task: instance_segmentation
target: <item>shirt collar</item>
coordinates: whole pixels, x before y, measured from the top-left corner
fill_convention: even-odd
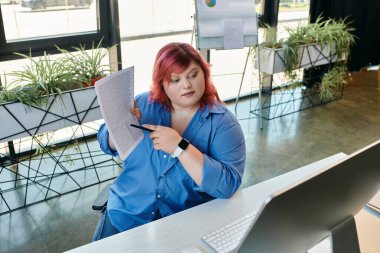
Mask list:
[[[217,100],[215,100],[214,104],[211,109],[210,106],[210,104],[207,104],[204,111],[203,111],[201,115],[203,118],[207,118],[208,117],[210,113],[224,113],[226,110],[226,108],[220,104]]]

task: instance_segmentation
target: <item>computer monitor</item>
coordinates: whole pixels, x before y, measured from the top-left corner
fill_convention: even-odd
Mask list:
[[[353,216],[359,212],[380,188],[380,140],[334,164],[325,168],[311,176],[282,190],[276,192],[270,196],[260,210],[257,219],[251,224],[239,246],[237,252],[242,253],[250,252],[271,253],[279,252],[284,253],[304,253],[330,235],[332,239],[333,253],[343,253],[360,252],[357,238],[355,222]]]
[[[231,49],[257,45],[258,39],[257,19],[254,0],[195,0],[196,6],[196,39],[198,49]]]

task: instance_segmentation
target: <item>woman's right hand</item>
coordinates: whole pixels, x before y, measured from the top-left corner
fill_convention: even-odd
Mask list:
[[[137,104],[136,100],[134,100],[134,108],[130,109],[130,113],[136,117],[138,121],[140,121],[142,116],[141,112]]]

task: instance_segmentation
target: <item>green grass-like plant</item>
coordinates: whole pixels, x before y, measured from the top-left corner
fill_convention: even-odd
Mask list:
[[[328,44],[330,48],[330,53],[335,51],[338,59],[342,59],[343,54],[347,54],[345,60],[346,61],[351,47],[355,40],[355,36],[351,33],[355,30],[348,25],[350,24],[345,17],[345,19],[335,20],[330,18],[323,21],[321,16],[319,16],[315,23],[304,25],[299,25],[295,28],[286,28],[289,35],[287,39],[281,42],[285,52],[285,74],[291,79],[293,70],[298,67],[300,55],[299,47],[304,45],[317,44],[321,45]]]
[[[57,94],[61,98],[63,91],[80,88],[82,87],[82,82],[67,66],[67,61],[63,59],[52,60],[50,55],[46,54],[39,58],[32,58],[31,53],[27,55],[19,53],[14,53],[28,60],[28,64],[24,66],[23,70],[10,72],[9,75],[16,79],[8,85],[5,86],[1,96],[3,101],[9,102],[18,101],[28,105],[34,105],[39,106],[44,103],[47,104],[49,95]]]
[[[289,35],[286,39],[282,39],[278,41],[275,40],[276,36],[274,33],[265,43],[260,44],[264,47],[275,48],[284,48],[285,54],[284,58],[285,68],[285,73],[288,77],[292,76],[292,71],[298,67],[300,55],[299,47],[306,45],[315,44],[324,45],[326,42],[331,48],[335,48],[336,52],[338,58],[342,58],[343,54],[349,54],[350,48],[355,41],[355,37],[353,34],[354,28],[349,27],[350,23],[347,18],[338,20],[330,19],[323,20],[321,16],[317,18],[315,23],[306,24],[306,25],[300,24],[294,28],[292,27],[285,27],[285,29]],[[274,32],[273,28],[266,26],[266,31],[270,34]]]
[[[344,65],[338,65],[334,67],[323,76],[320,83],[319,84],[319,94],[321,99],[330,99],[334,97],[335,93],[335,92],[340,90],[348,83],[347,80],[347,72]]]
[[[353,34],[354,28],[350,27],[351,22],[348,22],[347,18],[343,19],[335,20],[331,18],[324,19],[319,15],[315,23],[305,24],[300,24],[295,27],[285,27],[285,29],[289,35],[287,38],[276,41],[276,34],[270,35],[275,30],[271,31],[267,25],[266,30],[269,34],[269,39],[260,45],[262,47],[267,47],[275,49],[282,48],[284,49],[284,71],[285,75],[290,81],[290,83],[303,83],[296,81],[297,75],[294,70],[299,67],[300,53],[299,47],[314,44],[319,44],[322,48],[326,43],[330,48],[330,56],[334,56],[331,54],[336,54],[337,59],[339,59],[339,67],[333,68],[333,72],[323,77],[320,93],[320,98],[331,98],[333,88],[333,84],[338,86],[346,83],[342,76],[346,75],[346,67],[351,47],[355,42],[356,37]],[[340,80],[345,83],[338,84],[338,80]],[[329,85],[327,83],[329,82],[333,82]],[[336,77],[331,76],[336,74]]]
[[[72,48],[76,50],[74,52],[70,52],[67,50],[57,47],[58,50],[64,55],[70,69],[85,82],[90,85],[92,79],[101,78],[107,75],[110,71],[107,64],[104,64],[103,61],[108,54],[108,50],[102,47],[102,39],[98,44],[92,43],[91,48],[86,48],[86,45],[81,44],[77,47]]]
[[[108,51],[102,48],[102,40],[98,44],[92,43],[92,47],[88,49],[83,45],[72,48],[76,51],[72,52],[58,48],[63,56],[53,59],[50,55],[45,53],[42,57],[32,57],[32,53],[27,54],[15,53],[28,61],[22,70],[11,72],[4,76],[5,83],[0,91],[0,103],[13,102],[19,101],[27,105],[31,105],[40,106],[47,103],[50,95],[55,95],[62,100],[62,92],[75,89],[82,88],[90,85],[92,78],[101,78],[107,75],[109,72],[107,65],[102,63],[103,59],[108,55]],[[13,78],[13,81],[7,82],[7,75]]]

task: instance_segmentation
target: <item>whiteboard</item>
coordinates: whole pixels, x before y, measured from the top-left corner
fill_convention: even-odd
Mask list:
[[[195,0],[196,6],[196,23],[197,49],[234,49],[257,45],[258,39],[257,19],[254,0]]]

